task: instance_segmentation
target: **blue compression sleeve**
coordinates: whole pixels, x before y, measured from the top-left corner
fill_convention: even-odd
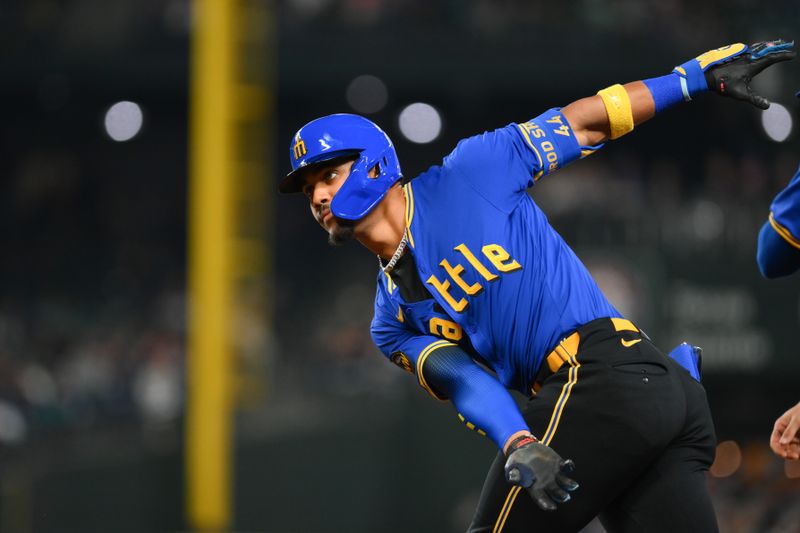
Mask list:
[[[767,278],[775,278],[785,276],[791,274],[800,268],[800,250],[795,248],[783,239],[767,221],[760,231],[758,242],[757,260],[759,268],[763,276]]]
[[[427,383],[443,396],[449,397],[459,413],[459,417],[468,427],[488,436],[501,450],[510,436],[519,431],[530,431],[516,403],[507,390],[491,375],[481,367],[463,350],[455,346],[447,346],[434,351],[425,361],[422,369]]]
[[[674,73],[656,78],[647,79],[642,81],[650,91],[655,103],[656,113],[659,113],[673,106],[678,103],[685,101],[685,97],[681,85],[679,76]]]

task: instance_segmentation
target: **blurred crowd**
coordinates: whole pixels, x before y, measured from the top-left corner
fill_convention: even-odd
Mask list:
[[[153,301],[136,316],[119,315],[113,308],[117,301],[80,314],[72,302],[54,301],[43,298],[27,317],[22,317],[13,309],[5,308],[0,315],[0,449],[14,448],[86,429],[132,425],[151,427],[176,423],[183,409],[185,349],[184,334],[184,292],[178,291],[152,295]]]

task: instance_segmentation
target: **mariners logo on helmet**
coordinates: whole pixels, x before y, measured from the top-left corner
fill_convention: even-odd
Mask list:
[[[299,159],[307,153],[305,142],[301,139],[299,131],[295,137],[295,141],[293,147],[293,151],[295,160]]]
[[[345,181],[331,202],[331,211],[338,219],[357,220],[363,218],[380,202],[392,185],[403,177],[393,144],[385,132],[367,118],[351,114],[334,114],[311,121],[297,132],[290,143],[290,159],[292,170],[280,183],[279,190],[284,193],[300,192],[303,185],[303,169],[344,156],[353,156],[355,160]],[[369,178],[369,171],[377,166],[378,173],[375,178]]]

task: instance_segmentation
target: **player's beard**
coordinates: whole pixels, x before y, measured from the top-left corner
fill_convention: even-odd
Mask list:
[[[353,239],[355,231],[355,221],[336,219],[336,223],[329,231],[328,241],[331,246],[339,246]]]

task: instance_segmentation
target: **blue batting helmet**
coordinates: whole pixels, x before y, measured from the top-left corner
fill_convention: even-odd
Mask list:
[[[349,175],[331,202],[331,211],[337,217],[350,220],[357,220],[363,217],[377,205],[392,185],[403,177],[393,144],[385,132],[368,119],[352,114],[333,114],[312,121],[299,129],[289,145],[292,170],[280,183],[279,190],[284,193],[300,192],[303,184],[302,171],[312,165],[351,154],[356,158]],[[370,178],[367,173],[377,164],[379,171],[377,178]]]

